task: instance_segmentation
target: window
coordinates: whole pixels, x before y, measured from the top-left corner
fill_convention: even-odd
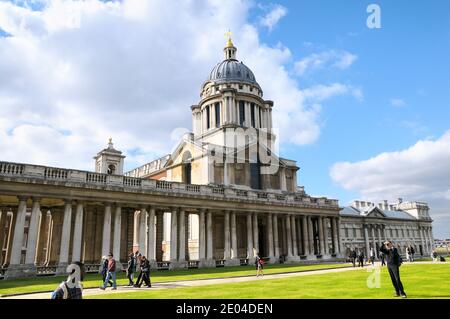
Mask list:
[[[206,125],[207,129],[210,129],[210,113],[209,104],[206,108]]]
[[[241,90],[243,89],[243,85],[240,84],[239,87],[240,91]]]
[[[116,170],[115,165],[112,164],[108,166],[108,171],[106,172],[110,175],[116,174],[115,173]]]
[[[243,126],[245,121],[245,105],[244,101],[239,101],[239,117],[240,125]]]
[[[220,125],[220,103],[216,103],[215,106],[215,121],[216,123],[215,122],[216,127],[219,127]]]
[[[253,103],[251,103],[251,123],[252,127],[256,127],[255,114],[255,104]]]

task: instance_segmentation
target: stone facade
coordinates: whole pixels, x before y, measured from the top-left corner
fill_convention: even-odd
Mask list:
[[[341,218],[340,233],[342,240],[342,251],[345,256],[349,256],[350,250],[362,250],[367,258],[371,248],[375,248],[378,258],[378,252],[381,243],[387,240],[391,240],[401,253],[405,254],[406,247],[410,246],[414,248],[416,256],[430,256],[433,248],[432,220],[429,214],[429,208],[426,203],[416,202],[404,202],[401,198],[397,203],[389,204],[387,200],[377,205],[371,202],[363,201],[356,201],[350,206],[343,208],[340,213]]]

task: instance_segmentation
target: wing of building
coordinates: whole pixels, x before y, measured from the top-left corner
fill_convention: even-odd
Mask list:
[[[374,249],[378,258],[380,245],[387,240],[391,240],[401,253],[406,254],[406,249],[412,247],[417,256],[425,256],[429,257],[433,249],[432,219],[429,214],[429,208],[426,203],[418,202],[405,202],[400,198],[397,203],[391,204],[386,200],[376,206],[374,203],[366,201],[354,201],[352,205],[343,208],[340,213],[341,219],[340,229],[343,252],[348,257],[352,250],[362,250],[366,256],[370,256],[370,250]]]
[[[252,263],[258,253],[270,263],[338,260],[342,258],[340,228],[347,229],[351,219],[355,220],[354,224],[382,224],[387,220],[424,226],[426,222],[386,217],[387,212],[379,212],[383,217],[373,217],[378,212],[346,214],[349,208],[341,212],[337,199],[310,196],[297,183],[298,166],[295,160],[282,158],[276,151],[276,137],[272,123],[272,109],[277,106],[272,101],[263,99],[263,92],[252,71],[242,62],[237,59],[237,50],[230,38],[224,50],[224,59],[213,68],[200,90],[200,101],[186,110],[192,114],[192,132],[185,135],[172,153],[124,173],[125,156],[111,142],[94,157],[95,168],[93,172],[20,163],[0,162],[0,276],[7,278],[64,273],[69,262],[78,261],[85,263],[88,271],[97,272],[102,256],[112,252],[119,264],[126,261],[129,253],[138,251],[147,256],[153,268],[161,269],[227,266]],[[347,221],[339,227],[341,218]]]

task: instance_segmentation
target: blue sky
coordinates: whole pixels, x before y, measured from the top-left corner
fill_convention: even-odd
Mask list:
[[[323,124],[321,137],[315,144],[301,147],[291,145],[283,147],[286,155],[298,159],[301,167],[300,180],[311,192],[333,194],[345,202],[357,197],[357,192],[345,191],[330,180],[329,169],[336,161],[360,161],[380,153],[407,148],[418,140],[442,136],[450,127],[450,83],[449,79],[450,63],[450,3],[446,1],[354,1],[278,1],[288,9],[288,13],[271,32],[262,33],[263,40],[274,45],[279,41],[289,47],[295,59],[299,59],[318,50],[342,49],[357,55],[358,59],[349,70],[334,73],[326,69],[298,78],[299,86],[338,81],[349,82],[362,88],[364,95],[363,101],[345,97],[328,102],[323,111]],[[381,8],[382,29],[368,29],[366,25],[366,6],[371,3],[378,3]],[[396,107],[390,104],[391,99],[402,99],[406,106]]]
[[[212,0],[171,2],[167,1],[80,1],[22,0],[18,1],[0,1],[0,146],[5,160],[93,170],[92,157],[112,135],[117,147],[127,155],[126,169],[131,169],[169,152],[183,129],[191,129],[190,105],[198,102],[200,86],[214,65],[222,59],[223,33],[230,28],[241,60],[252,68],[268,99],[275,100],[274,112],[281,130],[281,156],[297,160],[301,169],[297,178],[310,194],[338,198],[342,206],[354,199],[394,200],[398,197],[429,202],[435,222],[435,236],[450,237],[450,150],[450,80],[450,3],[446,1],[374,1],[348,0],[281,1]],[[368,5],[374,3],[381,6],[381,29],[369,29],[366,24]]]

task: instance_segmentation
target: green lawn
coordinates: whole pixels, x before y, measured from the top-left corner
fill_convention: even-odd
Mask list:
[[[302,277],[294,277],[283,279],[276,279],[195,287],[158,290],[147,289],[137,292],[110,294],[103,294],[85,297],[96,299],[107,298],[134,299],[167,298],[180,299],[205,298],[316,298],[359,298],[368,299],[393,298],[394,292],[386,267],[382,267],[380,274],[380,288],[369,289],[366,284],[369,273],[367,269],[337,273],[321,274]],[[450,263],[432,264],[419,264],[406,264],[401,267],[401,275],[405,290],[409,298],[450,298],[450,290],[449,277]]]
[[[191,269],[187,270],[159,271],[155,271],[151,273],[152,282],[163,282],[185,280],[216,278],[226,278],[230,277],[254,275],[255,271],[254,266],[235,266],[237,267],[214,268]],[[65,276],[44,277],[10,280],[0,280],[0,296],[5,295],[24,293],[42,292],[53,291],[61,281],[65,280]],[[322,263],[324,264],[302,265],[290,265],[286,264],[270,265],[265,265],[265,273],[268,274],[311,270],[316,269],[320,269],[344,267],[350,266],[350,264],[338,263],[340,264],[332,264]],[[85,288],[99,287],[101,283],[101,276],[97,274],[88,274],[83,282]],[[117,285],[125,285],[129,282],[125,277],[125,273],[119,273],[117,281]]]

